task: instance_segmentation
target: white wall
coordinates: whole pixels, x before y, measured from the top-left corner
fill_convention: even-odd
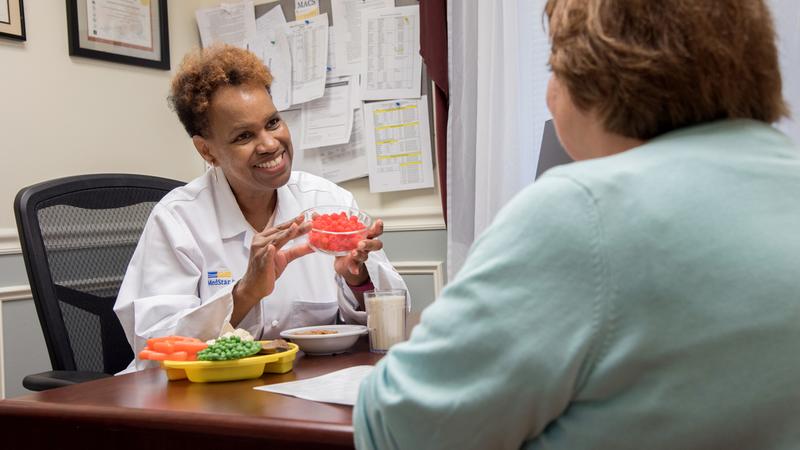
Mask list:
[[[25,7],[27,41],[22,43],[0,40],[0,122],[1,150],[5,168],[0,179],[0,228],[14,227],[12,208],[13,197],[21,187],[50,178],[93,172],[127,172],[151,174],[186,180],[198,175],[202,167],[189,140],[167,105],[166,100],[171,72],[68,56],[65,1],[27,1]],[[197,42],[190,1],[169,1],[170,46],[173,68],[181,55]]]
[[[800,2],[796,0],[768,0],[773,12],[778,42],[778,47],[782,72],[783,90],[784,96],[791,110],[792,117],[781,122],[778,126],[800,145]]]
[[[188,181],[201,173],[204,167],[166,100],[170,78],[185,52],[200,44],[193,13],[197,8],[219,4],[221,0],[184,0],[168,2],[170,45],[172,72],[70,56],[68,52],[65,1],[25,1],[27,42],[0,39],[0,154],[4,158],[0,179],[0,252],[17,246],[12,205],[14,196],[22,187],[44,180],[64,176],[96,172],[124,172],[150,174]],[[388,229],[442,229],[443,223],[437,191],[432,189],[377,195],[370,195],[365,179],[344,184],[356,195],[360,204],[372,213],[386,218]]]
[[[188,181],[202,173],[203,164],[166,101],[170,79],[182,56],[191,48],[200,45],[193,12],[198,8],[219,4],[223,0],[172,0],[168,2],[170,49],[173,72],[68,56],[65,3],[61,0],[27,0],[25,6],[27,42],[0,39],[0,218],[0,397],[24,394],[20,381],[24,375],[50,369],[47,354],[28,286],[16,232],[12,204],[14,196],[23,187],[46,179],[95,172],[124,172],[156,175]],[[408,283],[419,309],[432,301],[444,281],[443,266],[445,257],[443,223],[437,189],[430,189],[375,195],[369,193],[366,179],[345,183],[344,187],[352,191],[362,207],[374,215],[385,219],[387,232],[384,236],[387,252]]]

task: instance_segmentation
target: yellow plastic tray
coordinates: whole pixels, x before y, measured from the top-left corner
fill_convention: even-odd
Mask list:
[[[286,373],[292,369],[295,356],[298,351],[298,346],[293,343],[288,343],[290,348],[288,351],[269,355],[258,355],[230,361],[162,361],[162,366],[166,371],[167,376],[170,381],[179,380],[187,378],[193,382],[214,382],[240,380],[258,378],[264,373]]]

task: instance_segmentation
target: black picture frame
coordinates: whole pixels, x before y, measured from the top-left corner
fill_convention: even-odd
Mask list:
[[[0,13],[0,37],[22,41],[26,40],[23,0],[0,0]]]
[[[93,29],[93,36],[89,35],[89,19],[87,11],[93,11],[95,15],[95,27],[102,28],[103,23],[98,23],[96,12],[103,7],[104,0],[66,0],[69,50],[70,55],[90,58],[113,62],[166,70],[170,70],[169,41],[167,7],[167,0],[151,0],[140,4],[149,6],[150,16],[149,20],[150,30],[149,40],[145,44],[139,45],[129,42],[116,41],[103,36],[101,31],[99,34],[97,28]]]

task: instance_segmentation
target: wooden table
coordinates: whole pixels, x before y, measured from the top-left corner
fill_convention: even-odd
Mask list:
[[[292,371],[283,375],[267,374],[256,380],[216,383],[192,383],[187,380],[169,382],[162,370],[156,369],[50,390],[0,402],[0,428],[4,444],[19,439],[19,445],[3,448],[31,448],[135,449],[139,450],[158,449],[179,450],[226,449],[284,449],[353,448],[352,407],[307,401],[291,397],[254,390],[256,386],[313,377],[351,366],[376,363],[382,355],[369,353],[367,339],[362,339],[350,352],[334,356],[299,356]]]

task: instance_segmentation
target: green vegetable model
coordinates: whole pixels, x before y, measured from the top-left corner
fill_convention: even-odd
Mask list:
[[[236,335],[231,337],[221,338],[217,339],[215,343],[209,346],[205,349],[197,353],[197,359],[203,361],[219,361],[239,359],[253,355],[257,353],[261,350],[261,344],[256,341],[243,341]]]

